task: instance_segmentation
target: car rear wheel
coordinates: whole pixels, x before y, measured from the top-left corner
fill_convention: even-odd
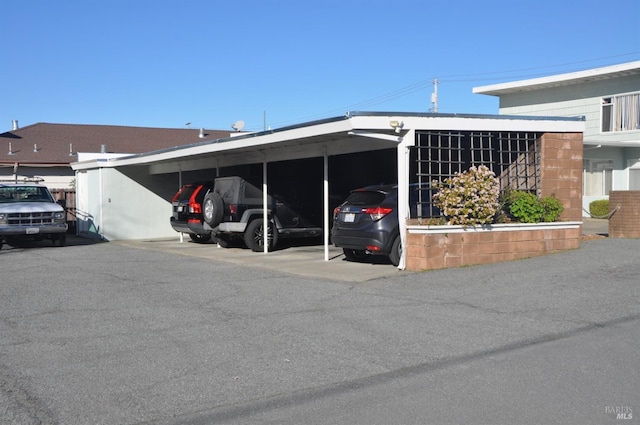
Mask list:
[[[367,254],[365,250],[357,250],[353,249],[343,248],[343,252],[345,256],[345,257],[348,261],[359,262],[364,260],[368,258],[370,254]]]
[[[204,220],[209,226],[213,228],[219,225],[222,220],[224,211],[224,203],[219,193],[215,192],[209,192],[205,197],[203,203],[203,216]]]
[[[211,240],[211,234],[189,234],[190,237],[193,242],[200,243],[205,243]]]
[[[389,255],[390,262],[395,266],[397,267],[399,265],[400,259],[402,255],[402,247],[400,235],[398,235],[394,240],[391,251]]]
[[[248,224],[244,234],[244,241],[248,248],[255,252],[264,252],[264,227],[262,219],[255,219]],[[278,237],[277,231],[273,222],[269,221],[267,228],[267,235],[268,249],[269,251],[273,250],[277,243]]]

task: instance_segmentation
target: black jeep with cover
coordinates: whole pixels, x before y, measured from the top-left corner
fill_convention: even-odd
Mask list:
[[[217,177],[211,185],[204,185],[201,207],[202,227],[202,234],[207,232],[223,247],[229,246],[234,240],[241,240],[248,248],[261,253],[264,249],[264,227],[263,191],[240,176]],[[321,237],[323,228],[298,211],[299,206],[281,196],[268,194],[267,199],[267,232],[268,250],[273,250],[281,238],[306,238]]]

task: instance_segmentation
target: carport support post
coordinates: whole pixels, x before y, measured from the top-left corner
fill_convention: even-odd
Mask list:
[[[179,164],[178,179],[178,189],[176,190],[180,190],[182,188],[183,184],[182,175],[181,164]],[[179,234],[179,239],[180,243],[183,243],[184,241],[184,235],[181,231]]]
[[[414,145],[415,136],[415,132],[412,128],[401,139],[397,147],[398,190],[398,211],[399,231],[402,249],[398,268],[402,270],[406,269],[406,241],[407,221],[409,217],[409,163],[410,153],[409,146]]]
[[[323,226],[324,230],[324,260],[329,262],[329,219],[330,215],[329,208],[329,195],[328,158],[327,147],[326,144],[323,148],[323,166],[324,170],[323,185],[323,194],[324,216]]]
[[[267,173],[267,163],[266,154],[267,153],[263,152],[263,214],[263,251],[266,255],[268,252],[268,210],[267,212],[268,204],[268,196]],[[274,224],[273,232],[277,231]]]

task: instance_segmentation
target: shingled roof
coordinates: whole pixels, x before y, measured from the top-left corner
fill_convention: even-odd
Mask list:
[[[75,155],[70,155],[70,152],[101,152],[104,145],[106,152],[121,153],[140,153],[194,143],[202,141],[199,129],[181,129],[94,125],[38,123],[0,134],[0,163],[5,165],[19,163],[23,165],[42,166],[55,166],[66,165],[77,160]],[[204,130],[204,138],[209,140],[230,137],[230,131],[214,130]]]

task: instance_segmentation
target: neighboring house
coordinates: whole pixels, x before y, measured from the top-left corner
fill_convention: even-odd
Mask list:
[[[584,116],[586,120],[584,137],[583,198],[583,215],[588,216],[589,205],[593,200],[608,199],[610,190],[640,190],[640,61],[626,63],[576,72],[473,88],[473,93],[498,96],[500,115],[556,116],[569,117]]]
[[[100,157],[106,158],[150,151],[195,143],[207,139],[227,138],[231,132],[218,130],[153,128],[117,126],[39,123],[20,128],[17,121],[13,121],[12,130],[0,134],[0,180],[11,180],[27,178],[42,178],[45,185],[52,189],[72,189],[75,174],[69,163]]]

